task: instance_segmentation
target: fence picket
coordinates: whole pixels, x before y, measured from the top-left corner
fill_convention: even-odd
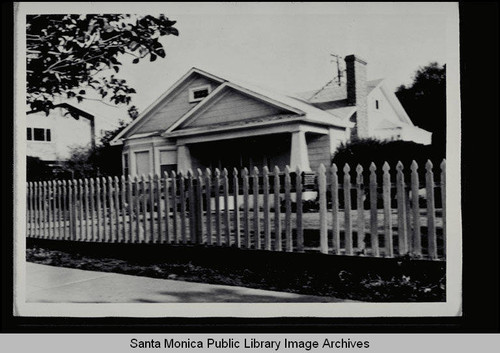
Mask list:
[[[134,242],[137,243],[143,243],[144,239],[141,235],[145,234],[144,233],[141,226],[140,217],[141,214],[140,211],[141,206],[140,203],[141,192],[140,187],[140,181],[137,176],[134,179],[135,199],[134,197],[135,215],[135,237]]]
[[[108,193],[108,200],[109,216],[110,228],[109,226],[110,232],[110,238],[109,238],[112,243],[116,242],[116,234],[114,221],[115,219],[114,195],[115,192],[113,184],[113,179],[109,176],[107,181]]]
[[[83,241],[84,237],[84,231],[85,233],[84,226],[85,225],[84,218],[84,189],[83,180],[79,178],[78,183],[79,186],[78,191],[78,207],[79,211],[78,214],[79,220],[79,224],[78,241]]]
[[[253,187],[253,225],[254,247],[256,249],[260,249],[260,238],[259,205],[259,171],[257,167],[254,167],[252,175]]]
[[[101,213],[102,209],[101,198],[101,182],[100,178],[96,178],[96,195],[97,195],[96,199],[96,203],[97,233],[97,241],[102,242],[104,237],[104,235],[101,231]]]
[[[249,207],[249,184],[248,169],[244,168],[242,171],[242,177],[243,199],[243,225],[244,245],[246,249],[250,248],[250,230]]]
[[[413,229],[412,246],[413,254],[420,256],[422,255],[421,237],[420,218],[419,193],[419,183],[418,166],[417,161],[413,160],[410,167],[411,171],[411,197],[412,203],[413,225]]]
[[[148,196],[147,198],[148,192],[148,188],[147,179],[145,175],[141,175],[141,194],[140,194],[142,202],[142,222],[143,234],[144,242],[146,243],[150,243],[151,241],[151,235],[148,228]]]
[[[53,181],[54,191],[54,223],[55,239],[60,240],[60,192],[59,183],[58,179]]]
[[[279,178],[280,171],[277,165],[274,169],[274,227],[275,239],[274,250],[278,251],[282,251],[282,243],[280,211],[280,182]]]
[[[326,180],[326,170],[324,164],[321,163],[318,170],[318,182],[319,204],[319,214],[320,236],[320,252],[324,254],[328,254],[328,241],[327,218],[327,213]]]
[[[31,187],[30,182],[25,183],[27,186],[26,191],[27,189],[26,196],[26,206],[27,204],[26,211],[26,236],[31,238],[32,234],[32,230],[31,226],[32,226],[31,218],[32,214],[31,199]]]
[[[95,217],[95,191],[94,180],[92,177],[89,181],[89,183],[90,211],[91,233],[91,241],[95,242],[96,240],[95,220],[94,215]]]
[[[107,179],[103,176],[101,180],[102,188],[102,204],[101,202],[102,207],[103,221],[103,237],[102,241],[108,243],[106,242],[110,242],[110,238],[111,238],[109,230],[110,226],[107,221],[111,218],[111,214],[108,213],[109,210],[108,205],[108,192]]]
[[[195,242],[195,235],[196,230],[195,228],[196,220],[195,201],[194,180],[193,182],[194,176],[191,170],[188,170],[187,174],[188,194],[188,200],[187,200],[189,207],[189,234],[190,242],[193,243]]]
[[[443,257],[446,257],[446,247],[447,243],[446,236],[447,238],[446,219],[447,219],[446,214],[446,161],[444,158],[440,165],[441,171],[440,180],[441,192],[442,214],[442,228],[443,250]]]
[[[182,172],[179,172],[178,179],[179,177],[179,185],[180,207],[180,218],[181,238],[182,244],[186,244],[187,243],[186,220],[186,214],[185,185],[185,181],[184,176]]]
[[[126,241],[128,232],[127,231],[127,212],[126,191],[126,179],[124,175],[122,175],[120,179],[121,185],[121,200],[120,204],[121,220],[122,227],[121,242],[125,243]]]
[[[429,159],[426,164],[426,185],[427,207],[427,226],[428,248],[428,254],[431,259],[438,259],[437,248],[436,234],[435,223],[435,214],[434,191],[434,176],[432,171],[433,165]]]
[[[341,251],[340,239],[339,218],[339,194],[338,169],[336,163],[331,165],[330,173],[331,183],[330,181],[331,193],[331,202],[332,210],[331,208],[332,222],[332,243],[334,254],[340,255]]]
[[[353,246],[352,231],[351,208],[351,187],[350,166],[346,163],[343,169],[344,173],[344,181],[343,185],[344,193],[344,206],[345,228],[345,236],[344,234],[345,243],[346,255],[353,255]]]
[[[207,168],[205,174],[205,189],[206,211],[206,223],[207,243],[208,245],[212,245],[212,218],[211,201],[212,185],[211,181],[212,177],[211,172],[209,168]]]
[[[71,223],[71,231],[70,229],[71,236],[71,240],[77,240],[77,186],[77,182],[76,180],[72,180],[70,181],[69,200],[70,209]]]
[[[371,238],[370,240],[372,252],[372,256],[379,257],[380,255],[379,247],[378,226],[378,220],[377,197],[377,186],[376,165],[372,162],[369,168],[370,172],[370,183],[369,187],[370,191],[370,234]]]
[[[407,238],[406,215],[405,186],[404,183],[403,164],[399,161],[396,166],[396,191],[397,195],[398,229],[398,251],[401,256],[407,253]]]
[[[172,236],[173,240],[172,241],[177,244],[178,242],[179,237],[178,226],[178,213],[177,182],[177,176],[175,172],[176,171],[172,171],[171,183],[172,207]]]
[[[226,247],[231,245],[230,238],[230,225],[229,202],[229,191],[228,172],[226,168],[224,168],[222,173],[223,177],[223,181],[224,213],[224,217],[225,239],[225,243]]]
[[[264,165],[263,172],[263,185],[264,197],[263,201],[264,223],[263,225],[264,229],[264,246],[265,250],[271,250],[270,233],[270,217],[269,194],[269,169]]]
[[[392,225],[391,202],[391,189],[390,176],[389,172],[390,168],[389,164],[386,161],[382,167],[383,171],[383,193],[384,215],[384,241],[386,252],[386,256],[390,257],[394,257],[393,250]]]
[[[296,230],[297,252],[304,252],[304,245],[303,224],[302,215],[303,211],[302,194],[302,187],[303,189],[302,180],[302,172],[298,166],[296,169]]]
[[[134,207],[133,186],[134,188],[133,180],[131,176],[132,175],[128,175],[127,180],[127,189],[128,199],[127,197],[128,205],[127,203],[128,209],[128,227],[129,232],[128,237],[125,241],[126,242],[134,243],[135,242],[135,238],[134,234],[138,234],[138,228],[134,233]]]
[[[285,252],[289,252],[293,251],[292,236],[291,212],[291,186],[290,169],[288,165],[285,168],[285,176],[284,180],[285,184]]]
[[[148,243],[156,243],[157,241],[156,237],[154,233],[155,225],[155,216],[154,193],[154,184],[152,175],[148,173],[147,182],[148,188],[146,194],[145,192],[145,196],[149,202],[146,207],[146,218],[149,217],[149,222],[148,226],[149,234],[149,238]]]
[[[85,208],[84,212],[85,224],[85,235],[84,240],[87,241],[89,240],[90,231],[89,212],[89,183],[88,178],[84,178],[84,204]]]
[[[170,230],[172,230],[172,233],[175,234],[175,228],[173,224],[170,228],[170,204],[175,202],[170,200],[171,194],[169,191],[169,185],[173,179],[169,179],[168,173],[165,170],[164,174],[164,178],[163,182],[164,186],[164,193],[165,197],[164,202],[165,232],[164,241],[169,244],[171,243],[171,234]],[[175,219],[173,219],[172,222],[175,223]]]
[[[238,205],[239,185],[238,176],[238,172],[236,168],[233,168],[233,196],[234,202],[233,206],[234,211],[233,215],[234,233],[234,239],[236,247],[239,248],[241,247],[240,221],[239,209]]]
[[[41,182],[41,196],[40,200],[41,210],[41,214],[42,238],[45,239],[47,238],[46,223],[47,225],[46,216],[46,203],[45,201],[47,196],[46,187],[46,181]]]
[[[365,234],[365,228],[364,205],[364,189],[363,168],[359,163],[356,168],[356,178],[357,210],[357,247],[359,253],[365,253],[365,240],[364,242]]]
[[[162,218],[163,220],[162,203],[162,186],[161,177],[156,174],[154,176],[155,186],[156,192],[155,197],[157,208],[157,231],[158,231],[156,239],[157,243],[165,243],[165,235],[163,232],[163,225]],[[165,198],[167,198],[168,194],[165,188]]]
[[[120,202],[119,200],[121,192],[120,187],[119,180],[117,176],[116,175],[113,179],[114,183],[113,184],[114,194],[113,203],[114,207],[115,223],[116,221],[115,232],[114,241],[117,242],[121,242],[121,236],[122,232],[121,228],[124,226],[120,224]]]
[[[49,240],[54,238],[53,219],[53,211],[52,202],[54,193],[53,186],[53,181],[51,180],[52,181],[48,181],[47,186],[48,194],[46,199],[47,207],[47,218],[48,232],[48,236]]]
[[[221,244],[221,226],[220,193],[220,171],[217,167],[215,170],[214,186],[215,194],[215,213],[216,239],[217,245],[220,246]]]

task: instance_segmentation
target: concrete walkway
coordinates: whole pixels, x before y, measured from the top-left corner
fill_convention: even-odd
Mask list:
[[[330,297],[314,296],[222,285],[209,284],[135,276],[106,272],[99,272],[43,265],[26,262],[26,302],[61,303],[150,303],[235,302],[251,303],[280,302],[348,302],[346,300]]]

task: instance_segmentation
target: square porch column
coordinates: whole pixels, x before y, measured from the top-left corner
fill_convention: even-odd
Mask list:
[[[293,172],[298,166],[302,171],[311,171],[305,134],[305,132],[301,130],[292,133],[291,149],[290,160],[290,168]]]
[[[192,169],[192,163],[190,151],[188,146],[186,145],[178,145],[177,148],[177,172],[181,172],[185,175],[189,169]]]

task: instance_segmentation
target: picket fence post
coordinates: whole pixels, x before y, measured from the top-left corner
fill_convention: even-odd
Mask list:
[[[280,205],[280,183],[279,176],[280,172],[279,168],[275,165],[274,172],[274,234],[275,238],[274,249],[276,251],[282,251],[282,241],[281,228]]]
[[[249,184],[248,169],[245,167],[242,171],[242,177],[243,199],[243,231],[245,248],[250,249],[250,232],[249,209]]]
[[[296,228],[297,250],[299,252],[304,252],[304,245],[303,224],[302,215],[303,211],[302,194],[302,187],[303,189],[302,180],[302,173],[300,167],[297,167],[296,170]]]
[[[292,235],[291,212],[291,186],[290,169],[288,165],[285,168],[285,176],[284,180],[285,184],[285,252],[289,252],[293,251],[292,245]]]
[[[363,168],[359,163],[356,168],[356,178],[357,210],[357,247],[358,253],[364,253],[365,247],[364,236],[365,238],[365,228],[364,205],[364,187]]]
[[[406,207],[405,194],[404,176],[403,172],[404,166],[399,160],[396,166],[396,188],[397,196],[398,228],[398,250],[400,256],[404,255],[408,252],[407,245]]]
[[[390,169],[389,163],[385,162],[382,167],[383,171],[383,194],[384,216],[384,232],[385,242],[386,256],[390,257],[394,257],[393,248],[392,225],[391,194],[391,184],[389,171]]]
[[[380,256],[379,246],[378,227],[378,214],[377,195],[378,197],[377,188],[377,184],[376,165],[372,162],[369,167],[370,173],[369,190],[370,188],[370,229],[371,237],[370,241],[371,243],[372,255],[376,257]]]
[[[319,204],[319,214],[320,236],[320,252],[324,254],[328,254],[327,219],[327,212],[326,189],[326,181],[325,166],[321,163],[318,170],[318,182]]]
[[[260,249],[260,232],[259,211],[259,203],[258,199],[259,195],[259,171],[257,167],[254,167],[252,176],[253,184],[253,223],[254,245],[254,249]]]
[[[434,191],[434,176],[432,171],[433,165],[429,159],[426,164],[426,179],[427,213],[427,226],[428,248],[428,254],[431,259],[437,259],[438,256],[437,251],[436,230],[435,227],[435,214]]]
[[[411,193],[413,221],[413,240],[412,242],[413,254],[417,256],[422,256],[421,235],[420,217],[419,194],[419,183],[418,166],[417,161],[413,160],[410,167],[411,171]]]
[[[343,169],[344,173],[344,181],[343,185],[344,197],[344,206],[345,228],[344,232],[345,234],[345,247],[347,255],[353,255],[353,245],[352,232],[351,209],[351,185],[350,170],[350,166],[346,163]]]
[[[263,227],[264,225],[264,246],[265,250],[271,250],[270,235],[270,217],[269,194],[269,177],[268,179],[269,172],[268,167],[264,165],[263,172],[263,180],[264,198],[263,202],[264,222]]]

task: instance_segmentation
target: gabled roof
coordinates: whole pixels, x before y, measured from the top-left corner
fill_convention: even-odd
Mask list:
[[[210,105],[211,103],[216,101],[218,97],[227,89],[233,89],[239,92],[275,106],[296,114],[305,116],[309,120],[325,124],[344,127],[349,127],[353,125],[333,113],[328,113],[321,109],[317,108],[310,104],[302,101],[300,99],[275,92],[256,86],[240,80],[233,79],[229,80],[225,79],[225,82],[223,83],[196,106],[180,118],[163,133],[167,134],[173,131],[183,123],[187,121],[199,111]]]
[[[156,108],[160,106],[162,102],[168,98],[184,81],[194,74],[199,74],[221,83],[226,81],[225,80],[212,74],[194,67],[185,74],[179,79],[165,92],[157,99],[151,104],[130,124],[123,130],[111,141],[111,145],[117,145],[121,143],[119,140],[129,131],[140,123],[148,116],[153,112],[154,112]]]

